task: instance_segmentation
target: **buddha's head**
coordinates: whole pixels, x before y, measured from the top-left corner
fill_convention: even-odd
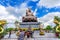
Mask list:
[[[25,11],[27,12],[31,12],[31,9],[29,8]]]

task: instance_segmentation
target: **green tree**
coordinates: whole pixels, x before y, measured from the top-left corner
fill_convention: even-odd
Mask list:
[[[52,30],[52,27],[49,25],[47,25],[46,30]]]
[[[13,30],[15,28],[6,28],[6,31],[9,32]]]
[[[47,32],[48,32],[52,30],[52,26],[48,25],[47,25],[45,29]]]

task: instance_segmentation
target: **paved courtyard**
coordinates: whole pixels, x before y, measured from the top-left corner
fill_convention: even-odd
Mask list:
[[[33,37],[35,38],[25,38],[25,40],[60,40],[60,39],[56,38],[54,33],[45,33],[45,35],[41,36],[40,34],[39,36],[39,31],[35,31]],[[14,34],[12,34],[11,38],[8,39],[8,35],[7,35],[3,38],[6,38],[1,40],[17,40],[17,36]]]

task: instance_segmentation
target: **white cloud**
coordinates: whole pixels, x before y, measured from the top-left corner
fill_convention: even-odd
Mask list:
[[[47,21],[49,22],[42,23],[44,24],[44,28],[48,25],[52,26],[53,27],[56,25],[53,23],[53,19],[51,20]]]
[[[54,27],[55,26],[54,22],[53,24],[54,16],[59,16],[60,18],[60,12],[51,12],[53,13],[48,13],[48,14],[40,18],[38,18],[39,22],[43,22],[45,28],[47,25],[50,25]]]
[[[40,20],[46,22],[54,18],[54,16],[60,16],[60,12],[51,12],[53,13],[49,13],[44,16],[40,18]]]
[[[0,16],[5,15],[9,14],[8,13],[6,10],[4,6],[0,5]]]
[[[8,12],[12,14],[16,14],[22,16],[24,16],[26,14],[26,10],[28,7],[27,8],[27,3],[23,3],[18,7],[14,7],[10,6],[6,8]]]
[[[37,3],[38,6],[41,7],[39,6],[44,6],[48,8],[56,7],[60,6],[60,0],[40,0],[39,3]]]
[[[5,6],[0,5],[0,20],[3,19],[5,19],[10,22],[17,20],[22,21],[22,16],[25,16],[26,12],[26,10],[28,7],[27,8],[27,3],[23,3],[18,7],[13,7],[9,5],[8,7],[3,7]],[[17,17],[15,16],[16,14],[20,16],[21,17]],[[19,18],[20,18],[20,19],[19,20]]]
[[[10,13],[13,14],[11,13],[15,13],[16,9],[15,7],[9,6],[5,8],[7,9],[6,10]]]
[[[6,9],[4,6],[0,5],[0,20],[4,20],[2,19],[9,21],[7,22],[11,22],[11,20],[16,20],[16,17],[15,16],[10,14]]]

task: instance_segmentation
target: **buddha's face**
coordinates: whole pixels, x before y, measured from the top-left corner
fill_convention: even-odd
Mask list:
[[[27,9],[26,12],[31,12],[31,10],[29,9]]]

